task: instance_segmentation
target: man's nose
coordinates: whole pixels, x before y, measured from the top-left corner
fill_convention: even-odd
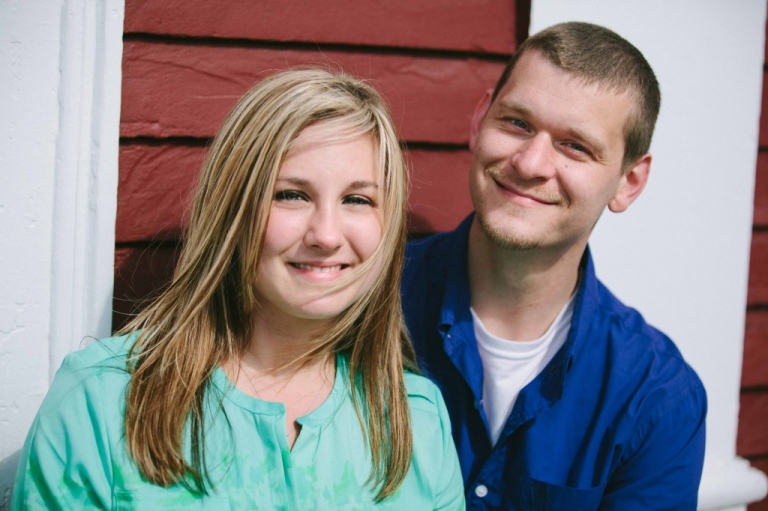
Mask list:
[[[323,207],[315,210],[311,216],[305,237],[305,244],[311,247],[325,251],[331,251],[337,249],[342,245],[344,237],[341,222],[338,213],[332,207]]]
[[[556,156],[551,137],[545,133],[538,133],[526,140],[525,140],[513,155],[510,161],[517,171],[518,176],[524,179],[549,179],[553,177],[555,173],[555,165],[554,160]]]

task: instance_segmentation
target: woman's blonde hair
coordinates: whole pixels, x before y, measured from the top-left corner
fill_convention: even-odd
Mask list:
[[[302,130],[311,124],[326,123],[342,136],[370,135],[378,152],[382,229],[381,243],[362,269],[377,272],[372,285],[338,317],[303,360],[342,353],[347,360],[353,400],[371,451],[372,467],[369,482],[380,500],[392,495],[402,482],[411,464],[412,448],[410,421],[403,369],[415,370],[415,357],[403,323],[399,291],[401,268],[404,254],[407,176],[399,143],[386,104],[372,87],[347,75],[315,69],[280,71],[253,87],[233,108],[213,141],[200,176],[185,242],[172,282],[159,298],[125,327],[121,333],[138,333],[128,357],[131,379],[128,385],[125,422],[127,448],[146,479],[163,486],[183,484],[196,492],[207,493],[204,442],[204,398],[212,372],[226,362],[242,357],[250,341],[251,317],[256,305],[253,286],[277,178],[283,159]],[[185,432],[190,434],[191,459],[186,459],[182,447]]]

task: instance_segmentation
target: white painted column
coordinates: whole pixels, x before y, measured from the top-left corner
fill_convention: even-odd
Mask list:
[[[104,336],[110,333],[119,127],[124,0],[0,0],[0,157],[0,350],[0,509],[7,510],[19,452],[28,429],[53,376],[65,354],[87,342],[86,336]]]
[[[707,451],[700,495],[700,509],[743,509],[746,503],[763,498],[768,488],[765,476],[735,455],[753,201],[760,109],[766,6],[765,0],[718,2],[648,0],[641,2],[598,0],[532,0],[531,34],[560,21],[587,21],[609,27],[640,48],[654,69],[662,88],[662,107],[652,147],[654,157],[649,184],[640,199],[623,215],[604,214],[591,241],[598,276],[624,301],[640,310],[648,321],[670,335],[703,380],[708,393]]]

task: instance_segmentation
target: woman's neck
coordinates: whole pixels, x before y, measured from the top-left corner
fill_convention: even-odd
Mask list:
[[[318,341],[330,328],[333,320],[306,319],[291,317],[269,309],[258,309],[254,314],[252,319],[250,340],[246,352],[251,355],[253,364],[263,370],[275,370],[279,368],[296,368],[307,360],[308,356],[317,346]]]
[[[292,322],[280,321],[268,315],[257,314],[252,325],[251,340],[240,360],[230,362],[225,370],[240,391],[262,400],[283,403],[286,408],[286,432],[289,444],[292,448],[301,430],[297,419],[310,413],[320,406],[330,394],[335,380],[335,357],[330,354],[312,356],[312,352],[317,346],[318,339],[326,332],[330,325],[330,321],[320,321],[296,320]]]

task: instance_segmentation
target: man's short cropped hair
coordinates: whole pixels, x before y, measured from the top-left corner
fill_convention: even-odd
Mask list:
[[[624,128],[625,147],[622,167],[624,171],[649,149],[660,106],[661,98],[658,82],[652,69],[640,51],[630,43],[609,29],[597,25],[580,22],[567,22],[552,26],[528,38],[518,49],[506,66],[494,90],[492,100],[496,98],[508,80],[519,58],[526,52],[537,51],[553,64],[565,71],[581,78],[587,83],[601,85],[618,92],[628,91],[635,96],[635,107],[631,113]]]

